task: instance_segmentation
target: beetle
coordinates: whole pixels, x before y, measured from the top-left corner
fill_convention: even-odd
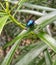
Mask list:
[[[26,25],[27,27],[31,27],[34,26],[34,20],[29,20]]]

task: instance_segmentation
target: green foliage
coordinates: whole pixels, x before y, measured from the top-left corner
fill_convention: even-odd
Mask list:
[[[4,45],[3,47],[3,49],[6,49],[8,46],[11,46],[11,48],[9,51],[2,62],[1,65],[12,65],[11,63],[13,58],[13,57],[17,48],[20,48],[22,50],[28,49],[29,51],[27,53],[24,54],[22,53],[22,56],[20,56],[21,58],[19,59],[19,58],[16,58],[17,62],[14,63],[13,65],[52,65],[52,64],[55,65],[56,64],[56,61],[54,63],[52,59],[53,59],[53,57],[54,55],[52,55],[56,53],[56,40],[54,39],[54,37],[50,36],[50,34],[48,33],[47,32],[51,32],[48,27],[48,30],[45,30],[47,26],[51,24],[56,20],[56,9],[55,8],[50,8],[50,7],[44,7],[44,5],[47,6],[47,0],[42,0],[40,1],[40,0],[34,0],[34,1],[32,0],[30,1],[30,0],[20,0],[20,1],[15,1],[15,2],[11,0],[9,1],[8,0],[6,0],[2,2],[1,0],[0,4],[1,6],[0,6],[1,7],[0,9],[2,10],[0,11],[0,35],[1,35],[1,32],[4,32],[2,31],[4,27],[4,25],[6,27],[6,26],[8,27],[7,25],[9,25],[12,22],[12,23],[15,23],[15,25],[17,25],[19,29],[20,28],[21,29],[21,32],[17,34],[17,36],[14,37],[14,39],[12,39],[12,41],[9,42]],[[18,15],[17,13],[19,13],[19,18],[22,16],[25,18],[24,16],[26,16],[26,18],[30,16],[30,14],[33,16],[34,15],[37,15],[33,17],[35,19],[37,18],[37,20],[35,20],[34,29],[28,28],[26,26],[24,26],[25,25],[25,22],[18,22],[18,18],[17,18],[18,17],[17,15]],[[20,48],[21,40],[24,39],[30,36],[29,35],[34,35],[36,38],[39,38],[39,41],[41,41],[38,43],[38,40],[36,40],[36,42],[37,44],[36,45],[33,45],[31,44],[32,46],[29,46],[27,47],[27,46],[24,46],[23,48]],[[23,21],[24,19],[19,19],[19,21]],[[25,15],[24,13],[29,13]],[[46,4],[43,5],[43,3],[46,3]],[[30,3],[34,3],[34,4],[30,4]],[[21,14],[23,13],[23,15],[20,15]],[[40,6],[40,5],[43,5],[43,6]],[[33,44],[36,44],[33,42]],[[50,1],[51,3],[52,1]],[[38,4],[37,6],[36,4]],[[12,25],[11,27],[13,27]],[[24,3],[27,2],[27,3]],[[13,33],[13,30],[12,30]],[[48,50],[45,50],[48,49]],[[12,4],[10,5],[10,4]],[[4,5],[6,5],[4,6]],[[21,12],[23,12],[21,13]],[[15,28],[17,28],[15,27]],[[22,30],[22,29],[24,29]],[[46,31],[48,31],[46,32]],[[52,52],[52,54],[51,53]],[[49,1],[48,2],[49,2]],[[50,3],[49,3],[50,4]],[[54,3],[53,3],[54,4]],[[23,13],[24,12],[24,13]],[[29,14],[29,15],[28,14]],[[26,15],[27,15],[27,16]],[[17,31],[16,31],[17,32]],[[50,52],[49,51],[50,51]],[[42,55],[41,55],[42,54]],[[40,63],[41,62],[41,63]]]
[[[44,54],[45,58],[46,65],[52,65],[52,63],[50,55],[48,51],[49,50],[45,50]]]
[[[41,42],[38,47],[37,45],[28,53],[17,63],[14,65],[27,65],[35,58],[40,54],[40,52],[44,50],[44,48],[45,50],[47,46],[45,44],[41,44]]]
[[[56,42],[55,44],[56,40],[54,39],[50,36],[42,32],[38,34],[38,37],[43,41],[56,52]]]
[[[0,18],[0,35],[2,31],[4,26],[5,25],[8,18],[8,16],[4,16]],[[1,14],[2,14],[2,13],[1,12]]]

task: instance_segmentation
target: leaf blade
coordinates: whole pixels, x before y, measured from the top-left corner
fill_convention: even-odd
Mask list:
[[[44,42],[55,52],[56,52],[56,40],[47,34],[46,34],[42,32],[40,32],[40,33],[36,35]]]
[[[27,65],[35,58],[45,49],[48,47],[44,44],[40,43],[39,46],[37,46],[34,48],[28,53],[18,62],[14,65]]]
[[[3,16],[5,17],[1,17],[0,20],[0,35],[6,22],[8,18],[8,16]]]

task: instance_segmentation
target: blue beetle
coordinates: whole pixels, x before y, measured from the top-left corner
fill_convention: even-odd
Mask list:
[[[29,20],[26,25],[27,27],[31,27],[34,26],[34,20]]]

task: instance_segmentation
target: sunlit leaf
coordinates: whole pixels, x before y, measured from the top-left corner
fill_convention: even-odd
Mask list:
[[[8,18],[8,16],[3,16],[5,17],[1,17],[0,20],[0,35],[2,31],[4,26],[5,25]]]
[[[18,12],[22,12],[31,14],[39,16],[43,16],[44,14],[37,11],[29,10],[25,10],[27,9],[23,10],[19,10]]]
[[[44,42],[55,52],[56,52],[56,40],[47,34],[46,34],[42,32],[38,34],[38,37]]]
[[[39,44],[39,45],[34,48],[28,53],[18,62],[14,65],[27,65],[35,58],[45,49],[48,47],[44,44],[42,43]]]
[[[44,7],[44,6],[37,5],[26,3],[22,4],[26,7],[37,9],[48,11],[55,11],[56,9],[48,7]]]
[[[35,21],[35,23],[41,25],[43,27],[51,23],[56,20],[56,11],[54,11],[41,17]]]
[[[53,65],[56,65],[56,59],[53,63]]]
[[[37,42],[33,44],[28,45],[30,46],[25,46],[21,47],[23,46],[19,47],[20,50],[28,50],[26,52],[21,55],[20,55],[16,58],[12,64],[13,65],[17,63],[15,62],[17,62],[23,57],[33,48],[37,46],[39,46],[37,45],[41,43],[42,42]]]
[[[6,15],[6,13],[0,12],[0,16],[2,16]]]
[[[10,65],[10,63],[14,54],[16,49],[18,46],[18,45],[23,37],[27,34],[27,31],[25,30],[23,31],[19,34],[19,37],[17,41],[16,40],[14,45],[13,45],[8,53],[5,58],[1,65]]]

